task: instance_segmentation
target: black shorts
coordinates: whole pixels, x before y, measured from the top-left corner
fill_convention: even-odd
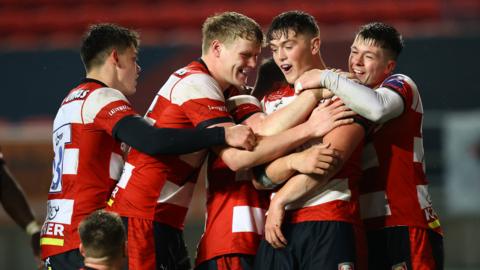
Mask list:
[[[80,253],[79,249],[75,249],[69,251],[52,256],[48,257],[45,262],[45,266],[47,270],[77,270],[84,267],[84,258]]]
[[[395,226],[367,232],[368,253],[369,255],[368,259],[369,269],[375,270],[380,269],[444,269],[443,237],[432,230],[405,226]]]
[[[196,267],[195,266],[195,270],[229,270],[233,269],[252,270],[253,268],[253,264],[255,256],[251,255],[241,254],[229,254],[227,255],[221,256],[205,261]]]
[[[141,218],[121,217],[127,232],[127,240],[128,264],[130,269],[156,269],[161,270],[165,269],[186,270],[191,269],[191,265],[187,250],[183,236],[183,231],[164,224]]]
[[[300,269],[304,270],[333,269],[357,269],[356,238],[357,233],[353,225],[345,222],[327,221],[322,221],[318,222],[304,222],[296,224],[283,224],[282,231],[288,242],[286,248],[280,249],[275,249],[265,240],[261,241],[256,257],[254,265],[254,269],[259,270],[269,269],[276,270],[285,270]]]

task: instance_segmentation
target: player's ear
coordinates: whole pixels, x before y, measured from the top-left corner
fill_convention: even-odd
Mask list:
[[[82,256],[85,257],[86,257],[85,252],[85,250],[82,243],[80,243],[79,246],[79,250]]]
[[[393,73],[394,70],[396,66],[396,61],[394,60],[388,60],[387,65],[385,70],[385,74],[388,74],[386,75]]]
[[[316,55],[319,54],[320,50],[321,43],[320,36],[317,36],[311,39],[311,49],[312,55]]]
[[[119,57],[118,50],[114,48],[111,52],[108,57],[112,60],[114,64],[118,65],[119,63]]]
[[[211,44],[210,48],[212,52],[215,57],[219,57],[222,49],[222,43],[218,40],[213,40]]]

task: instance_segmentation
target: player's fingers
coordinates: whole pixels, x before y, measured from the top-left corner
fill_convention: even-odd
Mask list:
[[[279,225],[278,227],[276,227],[274,231],[275,233],[276,242],[277,248],[282,248],[286,247],[287,241],[283,235],[283,232],[282,234],[281,229]]]
[[[347,118],[345,119],[340,119],[335,121],[333,125],[333,129],[334,128],[344,125],[350,124],[354,122],[354,119],[352,118]]]

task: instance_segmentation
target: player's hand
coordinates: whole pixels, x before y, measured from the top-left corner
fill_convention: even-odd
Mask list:
[[[281,230],[281,225],[282,225],[285,213],[284,205],[277,201],[274,196],[271,202],[269,207],[265,225],[265,238],[267,242],[271,244],[275,248],[285,248],[287,244],[287,241],[284,236]]]
[[[30,240],[33,253],[35,258],[37,269],[42,269],[44,268],[44,264],[40,257],[40,232],[33,233]]]
[[[241,148],[250,151],[254,149],[256,145],[256,138],[252,130],[248,126],[242,125],[235,125],[237,126],[225,127],[225,139],[227,144],[232,147]]]
[[[301,92],[300,95],[306,94],[306,92],[311,92],[316,100],[319,101],[323,99],[325,99],[330,98],[334,96],[333,92],[326,88],[315,88],[311,89],[306,89],[306,90]]]
[[[334,101],[329,99],[322,103],[313,110],[311,115],[307,122],[311,126],[312,136],[315,137],[322,137],[330,131],[335,128],[339,126],[349,124],[353,122],[353,116],[356,114],[343,104],[340,100]]]
[[[313,69],[303,73],[295,82],[294,84],[295,88],[295,91],[297,94],[307,89],[321,88],[323,87],[320,82],[320,76],[322,72],[322,70],[318,69]]]
[[[333,170],[334,170],[339,163],[338,161],[339,153],[334,149],[330,147],[330,144],[322,144],[318,145],[315,145],[301,152],[293,154],[289,160],[289,164],[290,168],[304,174],[309,174],[326,175]]]

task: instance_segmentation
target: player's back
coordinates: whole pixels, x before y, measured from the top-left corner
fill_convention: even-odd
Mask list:
[[[118,119],[134,113],[124,95],[117,90],[106,87],[102,82],[86,79],[83,83],[71,91],[63,101],[54,121],[53,128],[53,146],[55,155],[53,165],[53,177],[48,196],[48,212],[42,232],[42,258],[72,249],[78,248],[79,239],[76,230],[78,223],[87,215],[95,210],[105,207],[109,195],[121,173],[123,165],[123,154],[119,142],[114,139],[111,134],[114,125]]]

